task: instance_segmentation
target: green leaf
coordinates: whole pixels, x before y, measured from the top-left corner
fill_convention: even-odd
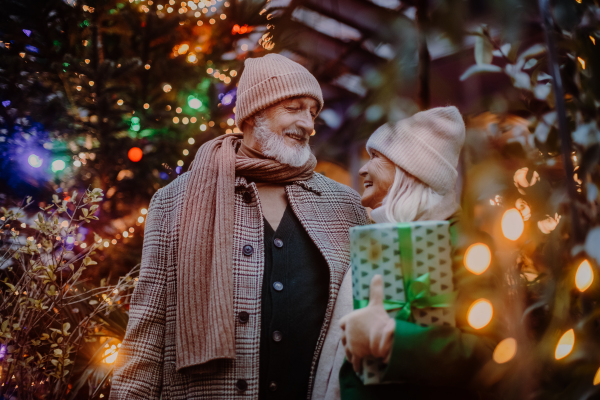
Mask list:
[[[501,67],[495,65],[489,64],[477,64],[470,67],[461,75],[460,80],[463,81],[475,74],[486,72],[490,72],[497,73],[503,71]]]
[[[475,44],[474,48],[475,56],[475,60],[478,65],[491,64],[493,57],[493,47],[488,38],[483,36],[475,36]]]

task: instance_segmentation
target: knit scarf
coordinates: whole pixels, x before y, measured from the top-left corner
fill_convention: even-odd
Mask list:
[[[242,134],[229,134],[215,138],[200,147],[190,167],[191,171],[184,199],[181,217],[181,230],[179,236],[177,282],[176,343],[176,371],[192,367],[192,371],[201,373],[215,371],[217,367],[216,359],[235,359],[235,322],[233,308],[233,247],[235,174],[257,181],[277,183],[288,183],[311,179],[317,161],[313,155],[304,166],[296,168],[265,158],[251,158],[236,152],[242,140]]]

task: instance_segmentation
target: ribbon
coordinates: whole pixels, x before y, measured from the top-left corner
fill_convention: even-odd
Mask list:
[[[398,226],[399,245],[402,271],[403,273],[403,283],[405,291],[405,301],[390,300],[383,300],[384,309],[389,312],[399,310],[396,316],[396,319],[407,321],[413,321],[412,314],[412,308],[436,308],[451,307],[456,297],[457,292],[447,293],[431,296],[430,291],[430,277],[429,272],[423,275],[415,278],[413,269],[411,231],[410,226],[402,224],[402,226]],[[354,299],[354,309],[358,309],[366,307],[370,301],[366,299],[358,300]]]

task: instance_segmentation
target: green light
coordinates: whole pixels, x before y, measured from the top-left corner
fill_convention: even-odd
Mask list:
[[[60,160],[54,160],[51,165],[51,168],[53,172],[55,172],[63,170],[66,166],[65,162],[64,161],[59,159]]]
[[[142,127],[138,124],[135,124],[131,126],[131,129],[134,131],[138,132],[141,128]]]
[[[202,106],[202,102],[198,99],[192,96],[188,97],[188,104],[190,108],[196,109],[200,108]]]
[[[133,124],[139,124],[140,122],[140,118],[135,116],[131,118],[132,125]]]

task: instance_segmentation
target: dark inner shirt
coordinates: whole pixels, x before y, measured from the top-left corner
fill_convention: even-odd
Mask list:
[[[326,311],[329,291],[329,270],[325,259],[302,226],[289,204],[276,231],[264,219],[265,266],[262,290],[259,384],[259,399],[306,399],[308,392],[308,382],[315,349]]]

